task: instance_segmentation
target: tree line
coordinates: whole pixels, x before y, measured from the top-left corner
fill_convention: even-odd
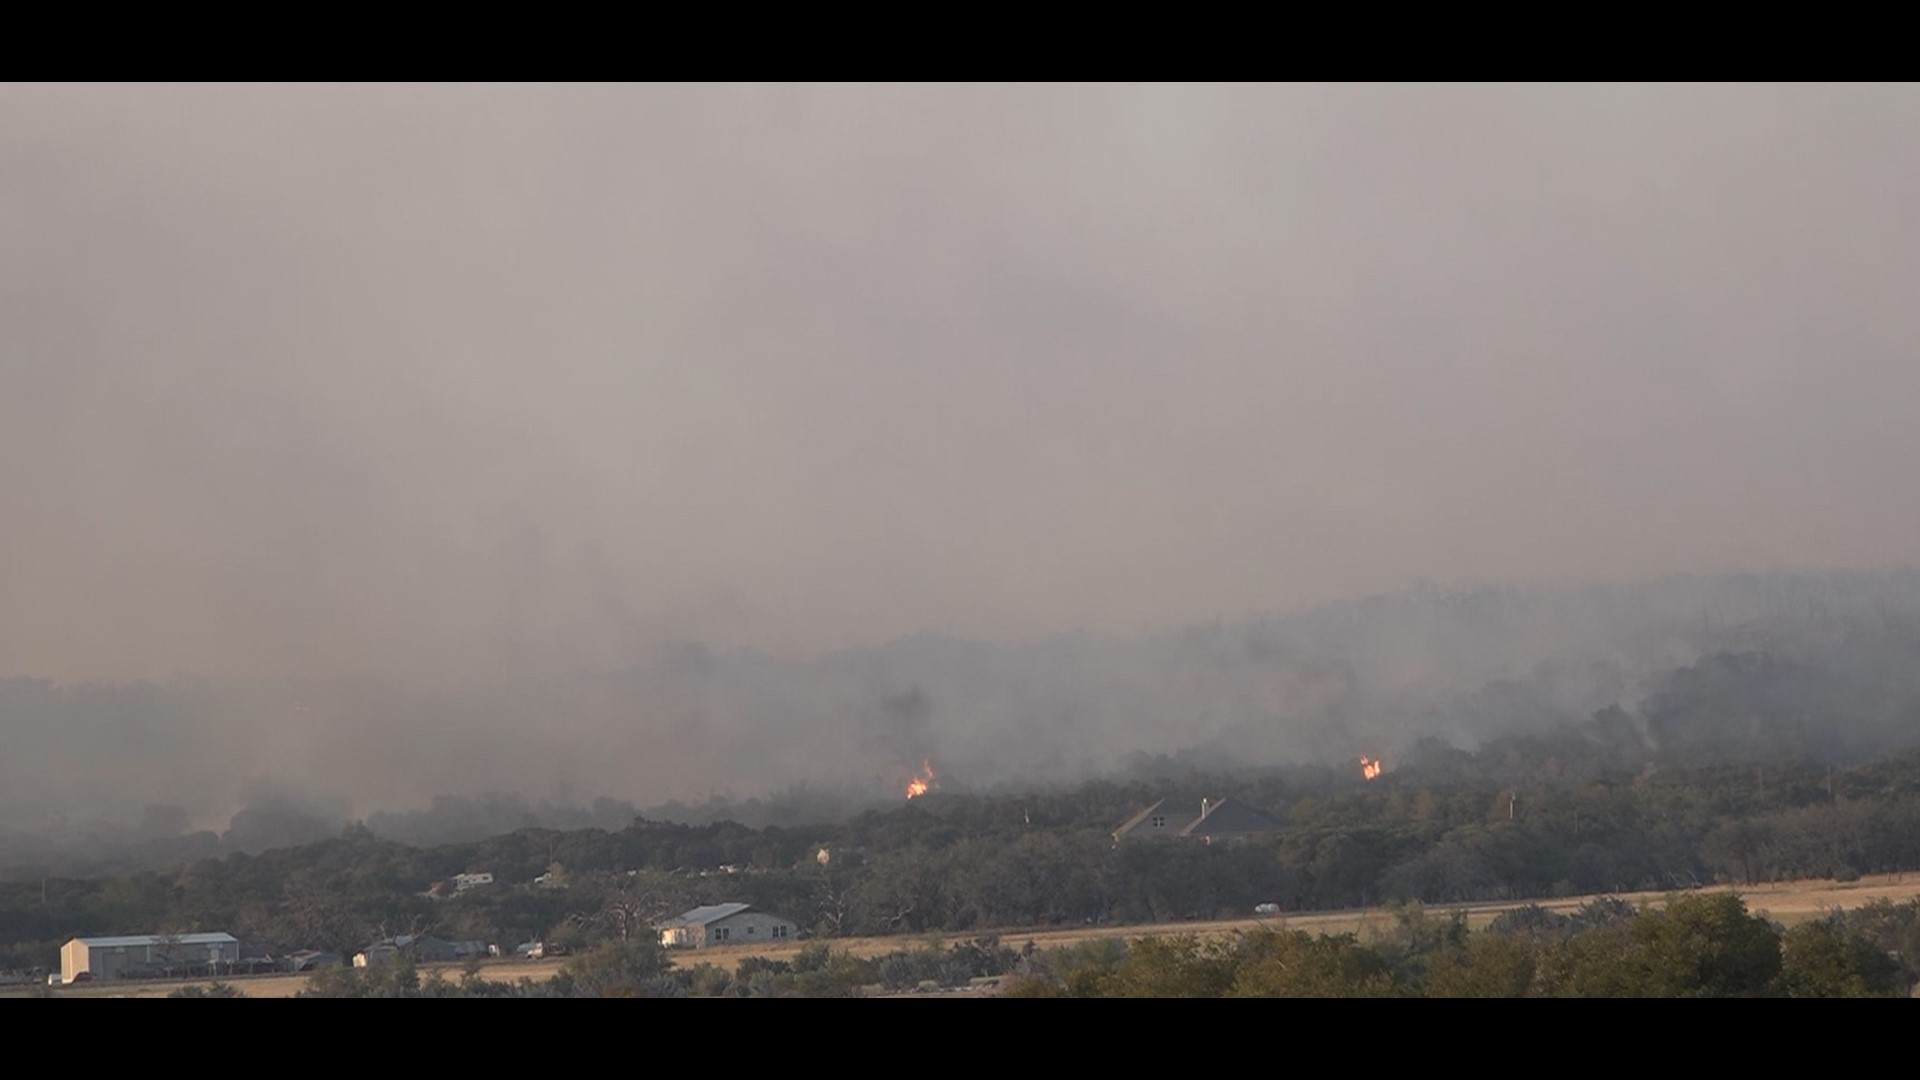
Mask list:
[[[1640,911],[1616,897],[1590,902],[1569,917],[1535,906],[1506,913],[1483,931],[1470,933],[1461,915],[1435,920],[1416,907],[1400,910],[1394,930],[1369,943],[1352,934],[1316,936],[1295,930],[1261,929],[1223,939],[1184,935],[1095,940],[1042,953],[1005,992],[1014,997],[1438,997],[1492,998],[1547,997],[1750,998],[1765,997],[1907,997],[1920,977],[1920,900],[1897,906],[1885,900],[1785,929],[1750,911],[1739,897],[1724,893],[1688,893]]]

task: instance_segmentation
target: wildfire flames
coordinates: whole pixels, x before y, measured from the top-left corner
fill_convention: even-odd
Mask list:
[[[927,794],[932,788],[936,781],[935,773],[929,761],[923,760],[922,768],[919,773],[909,780],[905,786],[906,799],[910,799]]]
[[[1383,763],[1378,759],[1373,759],[1363,755],[1359,759],[1364,778],[1370,780],[1377,778],[1383,770]]]

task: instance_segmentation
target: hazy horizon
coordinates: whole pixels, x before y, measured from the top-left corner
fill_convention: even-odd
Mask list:
[[[253,798],[309,796],[357,809],[486,790],[664,799],[842,781],[884,789],[930,754],[959,781],[1084,774],[1131,756],[1209,744],[1257,760],[1340,760],[1427,732],[1476,739],[1502,716],[1577,718],[1757,626],[1811,655],[1836,656],[1793,591],[1829,596],[1855,620],[1920,611],[1918,461],[1920,205],[1920,87],[1909,85],[7,85],[0,96],[0,829],[15,814],[225,813]],[[1849,663],[1878,674],[1911,660],[1886,639]],[[1419,583],[1498,594],[1486,603],[1408,594]],[[1525,688],[1504,704],[1473,697],[1503,680]]]
[[[1920,502],[1907,495],[1920,312],[1907,296],[1920,254],[1906,239],[1920,195],[1920,89],[1908,86],[11,86],[0,91],[0,485],[11,505],[0,538],[0,671],[64,678],[370,676],[418,679],[615,667],[678,640],[804,658],[927,632],[984,640],[1033,640],[1072,630],[1124,634],[1394,591],[1418,581],[1562,583],[1789,567],[1891,567],[1920,561]]]

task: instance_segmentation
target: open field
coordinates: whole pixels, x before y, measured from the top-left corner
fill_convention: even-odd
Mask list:
[[[1303,930],[1316,933],[1355,933],[1364,938],[1390,929],[1394,916],[1381,908],[1215,921],[1035,929],[981,930],[943,936],[949,942],[997,933],[1003,943],[1017,948],[1030,941],[1043,949],[1098,938],[1175,934],[1225,935],[1263,926]],[[1798,881],[1745,887],[1709,886],[1703,892],[1736,892],[1746,899],[1750,909],[1789,926],[1831,909],[1856,907],[1877,899],[1901,902],[1920,897],[1920,875],[1867,876],[1856,882]],[[730,968],[747,956],[789,957],[805,944],[796,942],[776,945],[737,945],[673,954],[677,967],[707,962]],[[163,997],[189,982],[84,985],[56,990],[58,997]],[[306,975],[259,975],[226,979],[252,998],[289,998],[306,986]],[[483,965],[484,977],[497,980],[546,979],[557,973],[565,959],[532,961],[497,959]],[[923,935],[844,939],[833,944],[862,957],[877,956],[929,940]],[[1425,908],[1432,915],[1464,911],[1470,928],[1481,929],[1502,912],[1526,905],[1522,902],[1435,905]],[[1572,911],[1593,896],[1536,901],[1550,910]],[[1637,906],[1660,905],[1667,893],[1620,894]],[[440,970],[450,979],[459,978],[460,965],[426,965],[421,971]],[[981,990],[968,991],[890,996],[979,996]],[[3,996],[25,996],[33,988],[7,988]],[[203,986],[213,980],[193,980]]]

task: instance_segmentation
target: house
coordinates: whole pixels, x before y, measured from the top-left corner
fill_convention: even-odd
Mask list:
[[[404,953],[416,963],[450,962],[462,959],[472,952],[463,952],[463,948],[477,951],[484,956],[486,946],[482,943],[454,943],[427,936],[400,935],[371,945],[353,957],[353,965],[358,968],[372,968],[391,962]]]
[[[262,946],[243,943],[239,946],[238,957],[228,966],[227,971],[234,974],[258,974],[264,972],[285,970],[285,957],[278,957]]]
[[[297,973],[314,971],[324,968],[342,966],[343,960],[339,954],[327,951],[315,950],[303,950],[291,954],[285,958],[287,970]]]
[[[868,853],[865,848],[849,847],[829,847],[822,845],[815,852],[813,858],[819,866],[826,867],[831,865],[844,866],[856,866],[864,862]]]
[[[1272,817],[1231,799],[1188,798],[1170,797],[1148,806],[1122,824],[1112,835],[1115,842],[1154,838],[1188,839],[1208,843],[1242,841],[1252,836],[1278,831],[1283,827]]]
[[[726,903],[695,908],[658,926],[661,944],[671,947],[703,948],[716,945],[788,940],[797,935],[797,926],[790,920],[755,910],[746,903]]]
[[[465,892],[471,889],[492,884],[494,880],[493,874],[489,872],[480,872],[476,873],[464,873],[453,875],[455,893]]]
[[[213,971],[233,965],[240,957],[240,942],[228,933],[216,932],[173,935],[144,935],[101,937],[77,937],[66,942],[61,949],[61,983],[73,983],[83,973],[92,979],[156,976],[174,972]]]

